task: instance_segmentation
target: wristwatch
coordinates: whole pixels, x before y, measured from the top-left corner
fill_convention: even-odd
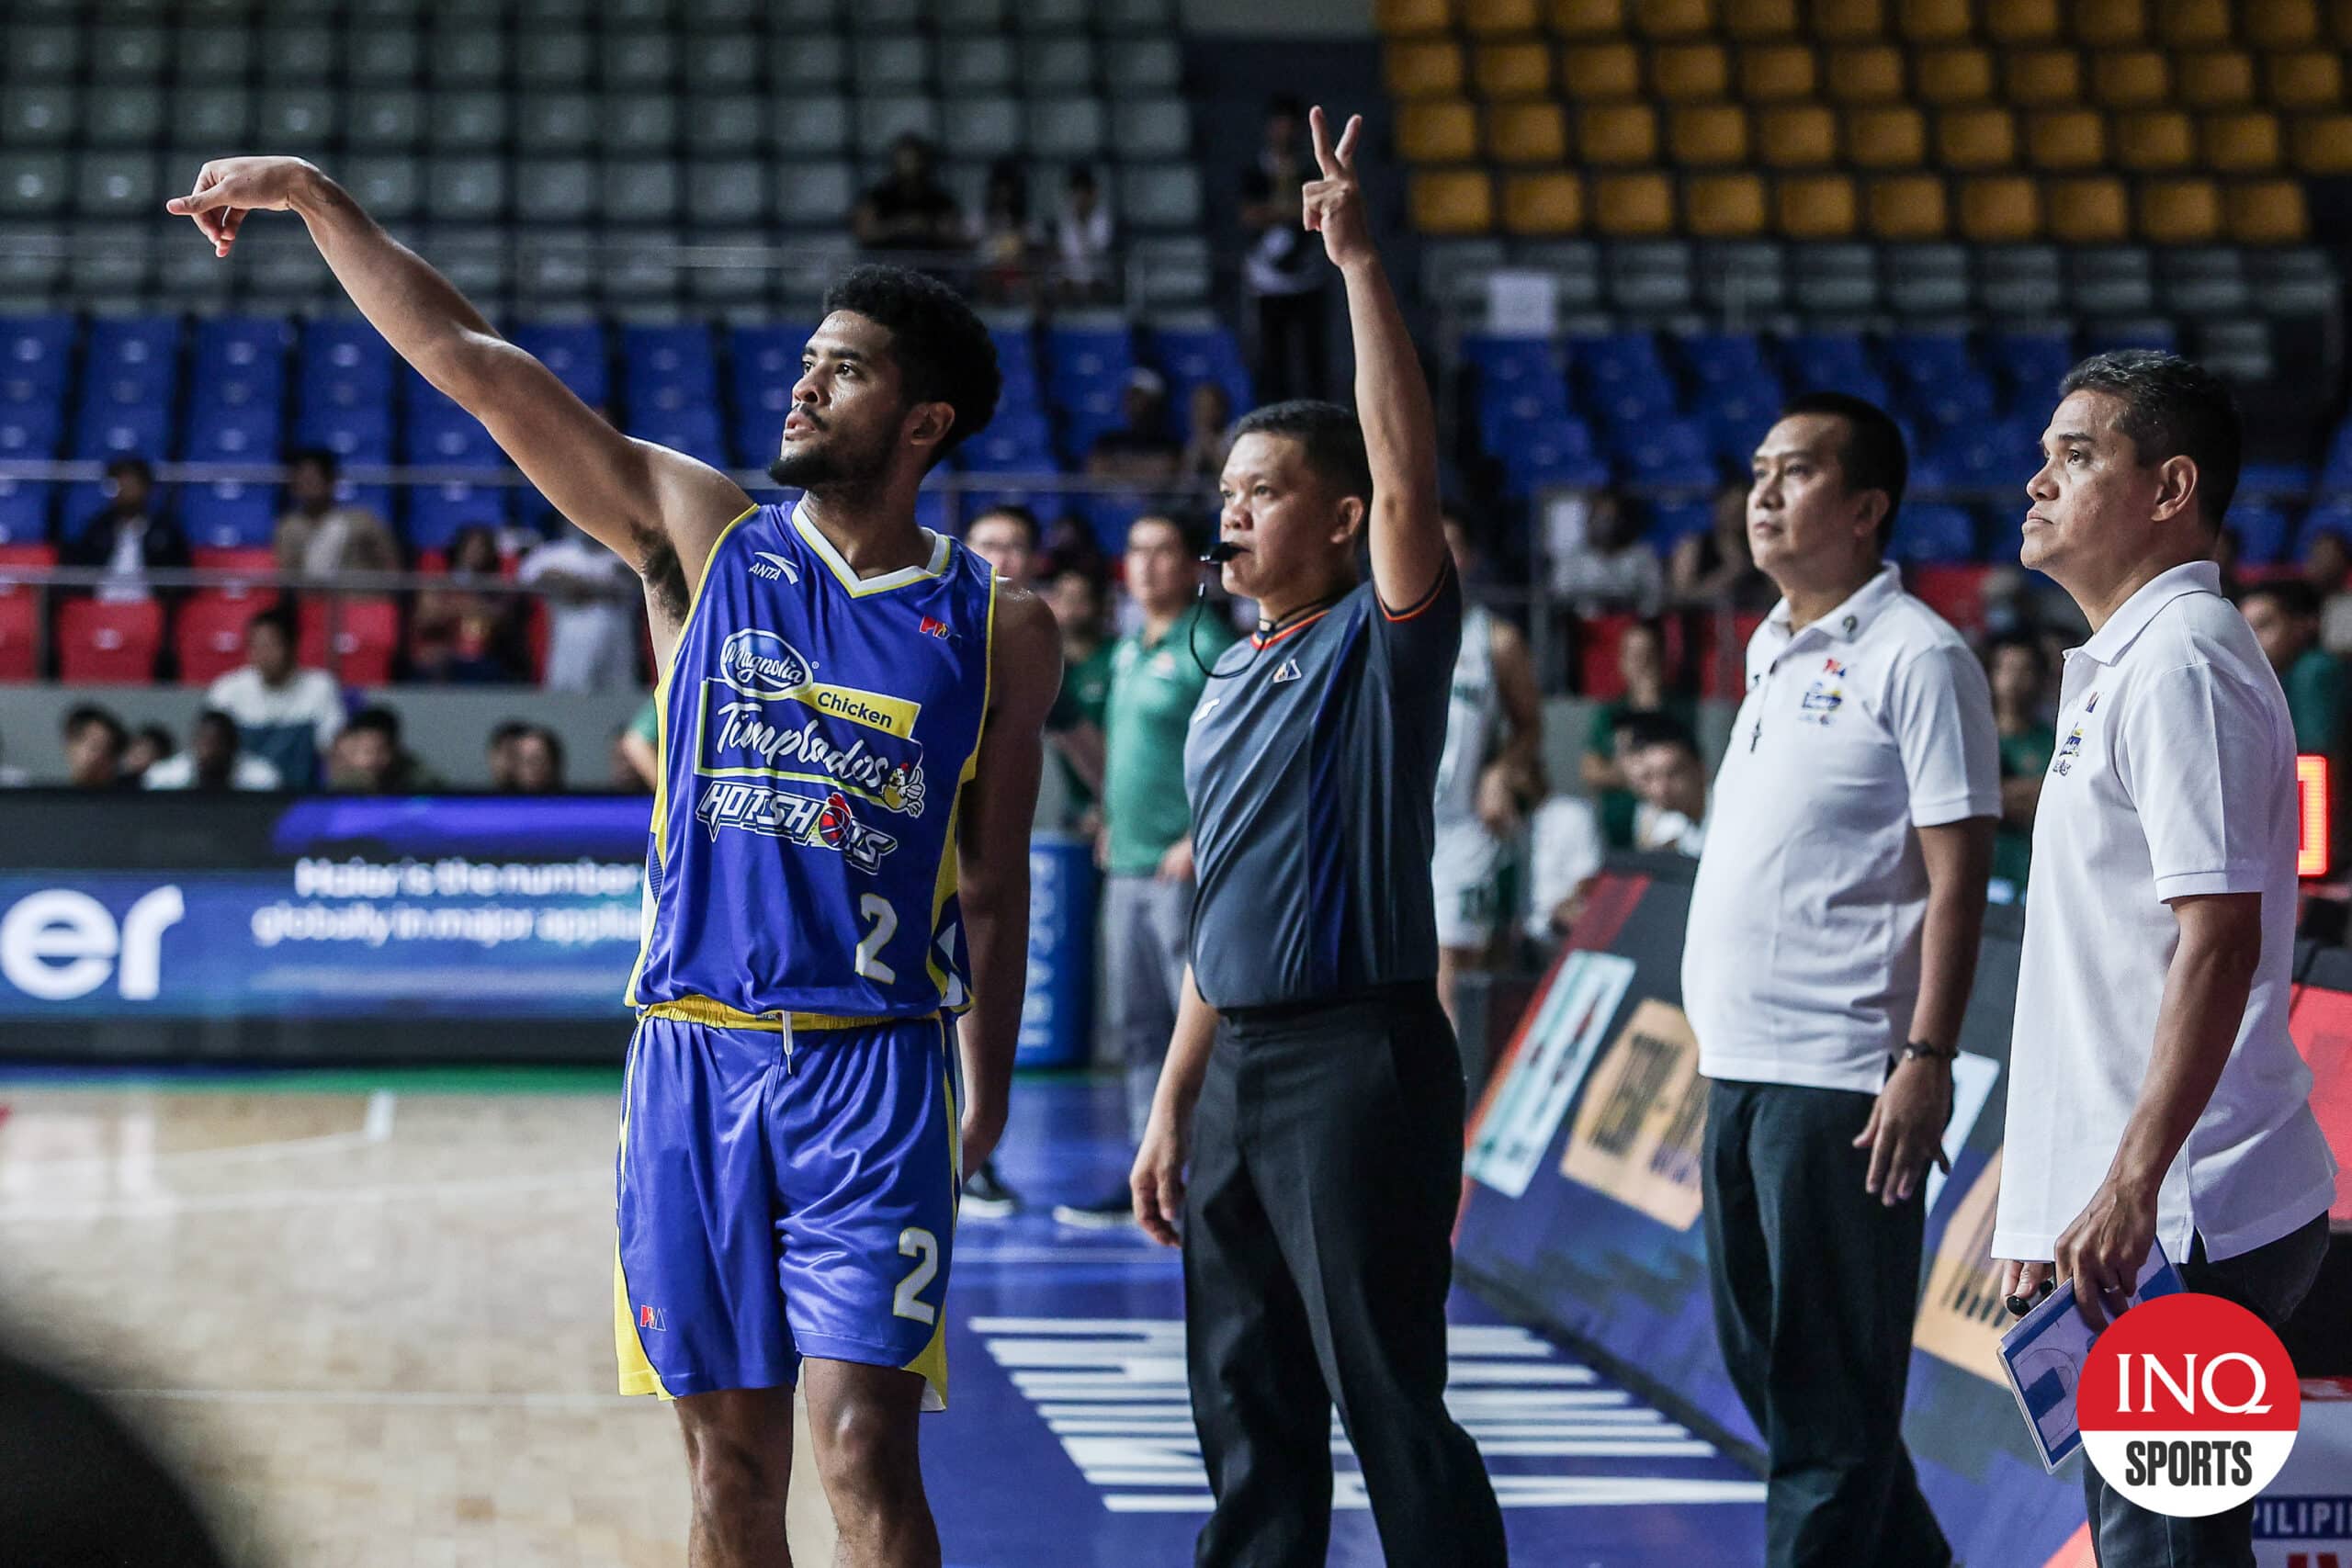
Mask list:
[[[1948,1065],[1957,1058],[1958,1047],[1940,1047],[1923,1042],[1914,1041],[1905,1043],[1894,1056],[1894,1065],[1898,1066],[1912,1060],[1921,1058],[1943,1062]]]

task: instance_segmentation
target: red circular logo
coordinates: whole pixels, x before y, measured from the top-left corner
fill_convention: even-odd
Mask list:
[[[2275,1478],[2293,1448],[2301,1403],[2294,1367],[2277,1336],[2253,1313],[2216,1296],[2185,1292],[2148,1301],[2126,1313],[2098,1337],[2083,1363],[2076,1390],[2076,1413],[2085,1450],[2107,1483],[2142,1506],[2174,1517],[2199,1517],[2224,1511],[2250,1500]]]

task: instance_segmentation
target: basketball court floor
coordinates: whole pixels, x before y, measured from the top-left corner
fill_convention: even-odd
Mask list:
[[[683,1563],[686,1488],[673,1420],[653,1402],[614,1395],[610,1279],[616,1071],[87,1074],[17,1069],[0,1074],[0,1306],[9,1337],[102,1391],[201,1487],[238,1563],[520,1567]],[[951,1411],[925,1420],[925,1463],[951,1568],[1182,1564],[1209,1502],[1185,1404],[1178,1261],[1136,1235],[1057,1228],[1049,1205],[1100,1195],[1126,1168],[1115,1082],[1069,1078],[1022,1082],[1001,1166],[1032,1206],[1013,1221],[964,1224],[954,1264]],[[1458,1292],[1451,1401],[1489,1459],[1518,1562],[1555,1568],[1683,1568],[1760,1558],[1762,1485],[1707,1444]],[[1381,1562],[1369,1512],[1335,1423],[1339,1508],[1332,1563]],[[793,1536],[802,1563],[823,1563],[830,1523],[798,1484]]]

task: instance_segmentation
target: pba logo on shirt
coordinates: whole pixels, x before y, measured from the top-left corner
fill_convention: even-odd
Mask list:
[[[1815,677],[1801,699],[1801,716],[1806,722],[1821,725],[1828,725],[1843,703],[1842,682],[1848,672],[1847,667],[1834,658],[1826,658],[1821,672]]]

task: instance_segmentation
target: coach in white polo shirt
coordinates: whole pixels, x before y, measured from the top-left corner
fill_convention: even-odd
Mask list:
[[[1925,1176],[1951,1110],[1951,1067],[1976,958],[1998,801],[1996,731],[1985,676],[1960,636],[1903,587],[1883,557],[1908,467],[1900,433],[1884,412],[1860,400],[1822,392],[1792,402],[1757,451],[1747,513],[1754,559],[1784,594],[1747,649],[1747,687],[1715,786],[1686,931],[1681,988],[1710,1085],[1702,1160],[1705,1224],[1718,1337],[1731,1377],[1768,1445],[1767,1560],[1773,1568],[1945,1567],[1951,1552],[1920,1491],[1900,1432],[1922,1249]]]
[[[2086,359],[2066,377],[2029,491],[2021,560],[2062,585],[2085,611],[2094,635],[2066,656],[2055,750],[2038,807],[2017,1005],[2001,1190],[1993,1246],[2005,1297],[2029,1298],[2054,1276],[2099,1323],[2159,1240],[2190,1289],[2231,1298],[2277,1325],[2308,1292],[2325,1251],[2335,1166],[2309,1106],[2310,1077],[2287,1031],[2298,893],[2293,728],[2277,678],[2208,558],[2240,471],[2240,423],[2228,390],[2208,372],[2169,355],[2131,350]],[[2252,1506],[2200,1519],[2171,1519],[2134,1506],[2085,1468],[2089,1518],[2102,1568],[2252,1563]]]

